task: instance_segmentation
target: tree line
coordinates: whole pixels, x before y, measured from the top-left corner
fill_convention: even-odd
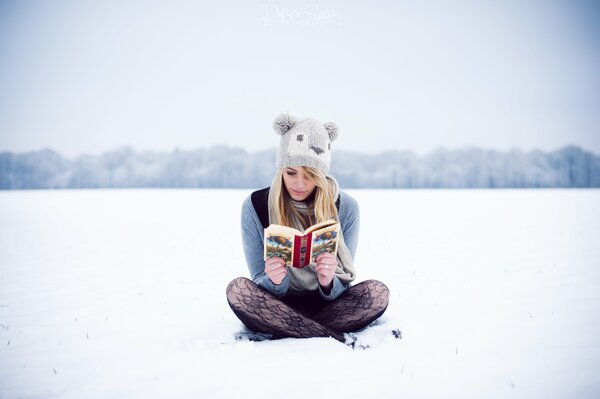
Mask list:
[[[124,188],[260,188],[270,185],[275,172],[275,148],[252,153],[240,148],[220,145],[196,150],[174,150],[170,152],[140,151],[125,147],[96,156],[85,155],[74,159],[67,159],[51,149],[25,153],[0,152],[0,189]],[[335,176],[343,188],[555,188],[600,187],[600,156],[576,146],[568,146],[552,152],[512,150],[505,152],[475,148],[449,150],[441,148],[421,157],[407,151],[389,151],[376,154],[367,154],[337,150],[332,157],[331,174]]]

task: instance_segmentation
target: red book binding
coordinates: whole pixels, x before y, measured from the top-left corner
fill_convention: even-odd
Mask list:
[[[302,237],[295,236],[294,247],[294,255],[293,257],[294,261],[292,266],[298,268],[302,268],[306,266],[311,263],[310,256],[311,252],[312,238],[312,232]]]

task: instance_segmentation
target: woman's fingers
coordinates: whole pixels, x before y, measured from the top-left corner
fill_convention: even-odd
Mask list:
[[[273,270],[280,267],[285,267],[285,261],[282,259],[278,257],[274,257],[268,260],[267,259],[266,266],[271,270]]]
[[[273,271],[272,274],[277,277],[281,276],[285,276],[287,273],[287,269],[284,267]]]
[[[315,268],[315,272],[316,270],[318,276],[322,278],[327,279],[333,278],[337,266],[337,262],[333,263],[327,263],[327,261],[322,261],[324,262],[317,263]]]
[[[316,259],[317,263],[328,260],[334,260],[335,258],[331,253],[327,252],[322,252],[324,253],[319,254]]]
[[[324,252],[317,257],[316,260],[317,265],[321,264],[325,265],[329,268],[333,267],[334,270],[337,265],[337,260],[335,256],[328,252]]]
[[[335,273],[335,269],[334,265],[331,265],[325,262],[321,263],[317,263],[315,269],[317,276],[320,285],[324,286],[328,286],[333,279]]]
[[[316,258],[315,271],[320,282],[325,282],[329,283],[333,279],[338,263],[336,257],[328,252],[324,252]],[[288,271],[284,260],[278,257],[271,257],[265,263],[265,272],[275,283],[279,284],[288,273]]]
[[[320,254],[316,259],[316,265],[319,270],[321,269],[325,269],[327,271],[331,270],[333,275],[338,264],[337,259],[331,254],[327,252]]]
[[[285,262],[283,262],[280,258],[280,261],[273,261],[270,265],[271,270],[284,269],[285,269]]]
[[[287,272],[286,268],[285,263],[281,258],[275,257],[270,259],[265,263],[265,271],[267,272],[282,271]]]
[[[281,283],[287,274],[287,269],[284,260],[278,257],[274,257],[269,259],[265,263],[265,272],[272,282],[276,284],[281,284]]]

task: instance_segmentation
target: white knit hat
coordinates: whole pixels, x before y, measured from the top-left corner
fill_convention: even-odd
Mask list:
[[[276,159],[276,167],[279,168],[291,166],[307,166],[319,169],[328,174],[331,161],[331,143],[338,137],[338,129],[334,122],[328,122],[324,124],[310,118],[300,119],[293,117],[288,114],[282,114],[275,119],[273,126],[277,134],[282,135]]]

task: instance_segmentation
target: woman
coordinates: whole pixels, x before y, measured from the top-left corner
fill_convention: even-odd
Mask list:
[[[337,181],[328,174],[331,158],[331,145],[338,133],[336,125],[330,122],[323,124],[313,119],[299,119],[283,114],[274,121],[274,129],[281,137],[276,163],[278,171],[271,187],[251,193],[242,206],[242,233],[245,256],[252,280],[243,277],[234,279],[226,289],[229,304],[236,316],[251,330],[275,339],[287,337],[307,338],[312,337],[332,337],[342,342],[346,340],[344,334],[364,328],[383,314],[388,305],[389,291],[383,283],[375,280],[368,280],[352,286],[352,282],[356,277],[353,261],[358,241],[359,209],[355,200],[344,192],[340,192]],[[284,260],[275,256],[264,261],[264,229],[270,224],[288,225],[302,231],[314,224],[333,218],[341,223],[338,245],[337,257],[325,251],[317,257],[315,263],[301,269],[286,266]]]

